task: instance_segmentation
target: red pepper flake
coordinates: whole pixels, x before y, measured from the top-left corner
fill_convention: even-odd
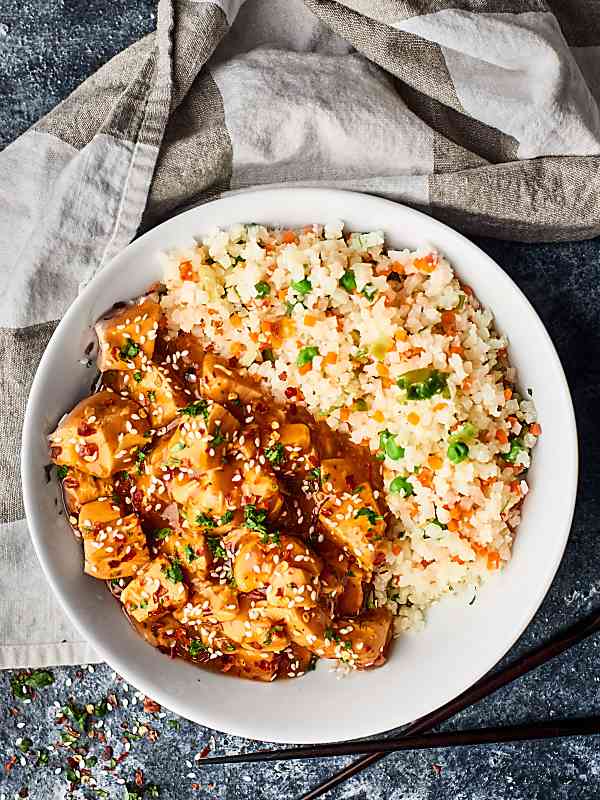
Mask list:
[[[85,458],[95,458],[98,453],[98,446],[94,443],[85,443],[78,448],[79,455]]]
[[[210,751],[210,747],[207,745],[200,751],[199,756],[200,759],[207,757]]]
[[[157,713],[161,711],[161,705],[157,703],[157,702],[146,696],[145,696],[143,704],[143,708],[145,712],[150,713]]]
[[[294,387],[290,386],[285,389],[285,396],[289,399],[296,396],[297,394],[297,389]]]
[[[432,764],[432,768],[433,770],[436,774],[438,776],[440,775],[442,771],[442,767],[438,764]]]
[[[16,763],[17,759],[15,755],[14,755],[9,758],[9,760],[4,764],[4,768],[7,773],[11,773],[10,772]]]
[[[82,421],[77,428],[77,432],[79,436],[86,437],[90,436],[96,433],[96,428],[85,421]]]
[[[113,748],[109,745],[108,745],[103,749],[102,754],[102,758],[107,761],[110,761],[113,757]]]
[[[52,459],[55,459],[59,457],[62,451],[62,448],[58,446],[52,446],[50,449],[50,454]]]
[[[136,786],[140,787],[143,786],[144,780],[144,774],[141,768],[137,768],[135,772],[135,776],[134,779]]]

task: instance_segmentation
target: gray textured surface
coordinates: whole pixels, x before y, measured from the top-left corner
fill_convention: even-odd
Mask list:
[[[44,766],[36,766],[37,750],[59,741],[65,726],[54,720],[70,697],[79,703],[96,702],[114,691],[119,706],[107,714],[94,737],[82,736],[71,748],[86,747],[99,758],[90,771],[105,796],[86,785],[78,789],[76,797],[125,797],[123,782],[133,780],[136,768],[142,768],[146,780],[160,785],[162,798],[249,798],[291,798],[323,779],[345,760],[220,769],[191,767],[193,756],[207,746],[216,752],[256,746],[180,720],[179,731],[170,722],[175,716],[163,710],[160,715],[144,712],[133,688],[124,686],[107,666],[98,666],[93,673],[77,668],[54,669],[55,684],[38,692],[31,704],[13,698],[10,686],[11,672],[0,673],[0,800],[27,795],[35,800],[52,800],[68,796],[67,758],[74,758],[74,751],[57,745]],[[600,604],[600,569],[596,555],[596,540],[600,532],[598,486],[600,475],[600,339],[597,332],[600,303],[600,241],[556,245],[524,245],[487,241],[479,242],[519,284],[538,310],[559,351],[574,395],[582,453],[580,492],[573,530],[564,560],[544,605],[509,658],[544,640],[551,634]],[[0,146],[6,145],[114,53],[153,27],[153,9],[151,1],[63,0],[0,0]],[[534,800],[585,800],[600,797],[600,752],[598,739],[559,742],[392,756],[335,791],[333,797],[380,800]],[[597,673],[599,641],[591,640],[457,718],[453,725],[471,726],[600,712],[600,678]],[[97,732],[107,736],[117,758],[125,746],[127,729],[133,732],[130,753],[115,767],[101,757],[105,746]],[[22,754],[16,742],[25,735],[34,741],[30,752]],[[145,722],[158,733],[140,737],[135,726]],[[9,772],[1,767],[18,757]],[[560,452],[556,454],[556,469],[561,470]]]

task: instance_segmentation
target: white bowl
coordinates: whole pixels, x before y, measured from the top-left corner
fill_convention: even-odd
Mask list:
[[[192,209],[160,225],[131,244],[91,282],[69,309],[49,342],[31,389],[23,432],[22,475],[25,506],[32,539],[46,575],[68,615],[101,656],[131,684],[182,716],[225,732],[262,740],[303,743],[336,741],[379,733],[416,719],[458,695],[493,667],[519,637],[541,603],[558,568],[569,533],[575,501],[578,468],[576,426],[567,384],[555,349],[535,311],[515,284],[488,256],[457,232],[415,210],[375,197],[340,191],[283,188],[241,193]],[[385,667],[338,679],[325,661],[303,679],[261,684],[203,671],[181,660],[171,660],[144,642],[131,628],[103,583],[83,574],[81,549],[56,505],[57,484],[46,482],[43,466],[48,462],[47,436],[63,413],[89,392],[93,371],[78,363],[93,338],[93,322],[116,301],[136,297],[161,276],[157,252],[185,243],[215,226],[248,221],[292,227],[341,218],[351,230],[384,229],[388,243],[397,248],[433,245],[446,255],[459,275],[494,313],[498,329],[509,336],[511,361],[518,369],[521,388],[531,388],[543,430],[528,477],[530,488],[509,567],[483,587],[472,607],[456,600],[440,603],[431,612],[426,630],[397,639]]]

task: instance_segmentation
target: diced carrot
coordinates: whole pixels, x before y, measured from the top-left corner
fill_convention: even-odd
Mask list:
[[[305,364],[299,367],[299,373],[303,375],[309,372],[312,368],[312,361],[311,363],[310,361]]]
[[[283,338],[287,338],[293,336],[295,332],[295,324],[293,320],[285,317],[279,320],[279,333]]]
[[[471,388],[472,382],[470,377],[467,377],[462,383],[462,387],[463,391],[467,391]]]
[[[507,401],[511,399],[512,397],[512,389],[509,387],[505,387],[504,392],[504,397]]]
[[[433,272],[437,265],[437,255],[431,253],[424,257],[416,258],[413,263],[416,269],[427,274],[429,274]]]
[[[463,565],[465,562],[457,556],[456,555],[452,555],[450,560],[453,562],[460,564],[458,565]]]
[[[281,239],[282,243],[287,244],[297,243],[297,237],[295,233],[291,230],[284,230],[281,235]]]
[[[287,294],[287,289],[282,289],[278,291],[278,299],[282,301],[286,300]]]
[[[498,552],[494,550],[488,552],[487,557],[487,566],[488,570],[495,570],[499,568],[500,564],[500,556]]]
[[[429,560],[422,559],[420,563],[423,568],[424,568],[428,567],[432,562],[433,564],[433,560],[427,561]]]
[[[394,543],[392,546],[392,553],[397,556],[401,553],[401,547],[398,543]]]
[[[252,332],[250,332],[249,336],[254,343],[258,342],[259,337],[258,333]]]
[[[335,364],[337,361],[337,354],[334,352],[328,352],[323,359],[323,364]]]
[[[390,263],[389,267],[389,271],[398,273],[400,275],[404,274],[404,267],[401,263],[397,261],[394,261]]]
[[[235,341],[231,343],[231,352],[233,357],[238,358],[246,349],[244,345],[239,342]]]
[[[521,491],[520,482],[517,480],[510,482],[510,488],[512,493],[513,493],[520,496],[521,495]]]
[[[474,541],[468,541],[471,547],[475,554],[480,556],[484,556],[488,554],[488,549]]]
[[[192,280],[194,276],[193,267],[191,261],[187,260],[180,263],[179,268],[179,272],[181,280]]]
[[[450,509],[449,510],[450,515],[452,519],[456,520],[460,518],[462,514],[462,512],[459,506],[455,505]]]
[[[428,458],[428,463],[430,467],[434,470],[440,469],[443,465],[443,460],[440,456],[434,455],[430,455]]]
[[[375,421],[379,423],[383,423],[385,419],[384,415],[380,410],[376,410],[373,414],[372,416]]]
[[[541,426],[536,421],[529,426],[529,431],[532,435],[536,436],[540,436],[542,432]]]
[[[452,310],[447,310],[441,313],[441,323],[443,331],[447,335],[455,335],[456,331],[456,319],[455,314]]]
[[[417,425],[420,421],[420,416],[415,412],[411,412],[407,415],[407,419],[409,423],[413,425]]]
[[[424,467],[419,470],[417,477],[420,483],[424,486],[430,488],[432,484],[433,474],[431,470],[425,467]]]
[[[450,346],[449,351],[452,354],[456,354],[460,356],[464,356],[464,348],[460,345],[459,345],[454,344]]]
[[[272,322],[267,320],[262,320],[260,325],[262,333],[271,333],[274,326]]]
[[[311,327],[315,325],[318,319],[314,316],[307,313],[304,317],[304,324],[307,326]]]
[[[280,349],[282,347],[283,341],[280,337],[276,335],[272,335],[270,340],[271,344],[271,348],[276,351]]]
[[[348,408],[344,407],[340,409],[340,420],[346,422],[349,418],[350,412]]]
[[[237,314],[232,314],[230,318],[230,323],[233,327],[238,328],[241,326],[242,320],[241,322],[241,317]]]
[[[377,372],[380,377],[389,377],[389,371],[386,365],[379,363],[377,365]]]
[[[496,438],[501,444],[505,444],[508,443],[508,436],[507,432],[502,429],[498,429],[496,432]]]
[[[442,410],[445,409],[447,404],[442,402],[434,405],[433,410],[437,412]]]
[[[394,334],[394,338],[400,341],[405,341],[408,339],[408,335],[406,331],[402,328],[397,328]]]
[[[452,532],[454,532],[458,531],[458,524],[456,520],[452,519],[447,523],[447,529]]]

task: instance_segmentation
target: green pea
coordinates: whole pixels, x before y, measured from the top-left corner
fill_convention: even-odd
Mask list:
[[[400,445],[398,445],[393,434],[386,430],[380,433],[380,448],[391,460],[397,460],[404,457],[405,451]]]
[[[292,282],[291,286],[297,293],[303,296],[309,293],[312,289],[312,284],[310,280],[306,278],[299,281]]]
[[[452,463],[456,464],[460,463],[466,459],[469,453],[469,448],[467,444],[461,441],[457,441],[449,445],[447,452],[448,457]]]
[[[345,271],[340,280],[340,285],[349,293],[353,293],[356,289],[356,281],[354,271],[350,270]]]
[[[393,479],[389,485],[389,491],[393,493],[403,493],[403,495],[407,497],[415,494],[412,484],[408,480],[408,479],[402,476],[398,476]]]
[[[313,358],[319,354],[319,348],[314,346],[309,346],[301,349],[298,354],[296,362],[298,366],[303,366],[311,362]]]
[[[271,287],[266,281],[261,281],[254,285],[258,298],[263,298],[269,295],[271,291]]]

